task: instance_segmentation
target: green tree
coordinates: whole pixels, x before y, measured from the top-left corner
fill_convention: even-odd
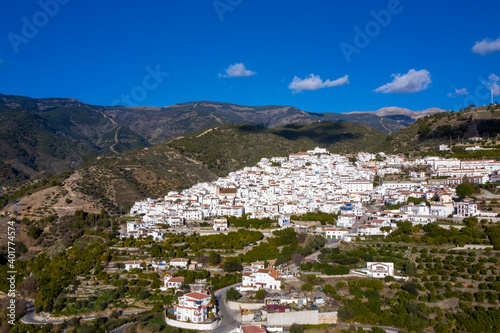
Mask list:
[[[402,289],[413,295],[418,297],[419,293],[417,284],[413,281],[410,281],[406,283],[400,288]]]
[[[410,276],[414,276],[417,272],[417,268],[414,263],[410,262],[406,262],[404,265],[404,272]]]
[[[217,253],[215,252],[210,252],[209,259],[210,264],[215,265],[219,264],[221,260],[221,256]]]
[[[304,329],[303,325],[300,325],[295,323],[291,325],[289,329],[289,333],[304,333]]]
[[[230,300],[234,301],[242,297],[242,296],[238,291],[233,288],[231,288],[227,290],[226,295],[227,299]]]
[[[264,289],[260,289],[256,292],[255,297],[257,299],[261,299],[261,300],[265,298],[267,293],[266,292]]]
[[[41,235],[43,232],[43,228],[33,224],[28,228],[27,235],[28,236],[34,239],[38,239]]]
[[[226,261],[223,267],[224,271],[229,272],[241,271],[243,268],[243,267],[240,263],[233,261]]]
[[[310,283],[305,283],[307,284],[303,284],[301,287],[302,290],[307,291],[312,291],[313,287]]]
[[[155,243],[154,243],[151,248],[151,256],[156,257],[161,257],[162,253],[162,248]]]
[[[464,198],[470,196],[475,192],[474,187],[468,184],[459,184],[456,189],[456,193],[459,197],[463,199]]]

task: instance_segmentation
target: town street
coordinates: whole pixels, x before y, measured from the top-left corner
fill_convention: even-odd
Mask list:
[[[226,333],[237,328],[238,324],[238,317],[240,316],[238,312],[230,310],[227,306],[226,301],[226,291],[230,288],[235,288],[241,284],[236,284],[231,286],[223,288],[215,292],[215,294],[219,307],[219,314],[221,318],[222,322],[211,332],[216,333]]]

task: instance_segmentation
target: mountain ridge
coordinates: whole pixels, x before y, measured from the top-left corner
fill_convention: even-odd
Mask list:
[[[99,156],[117,154],[133,149],[156,145],[186,134],[228,124],[239,124],[243,123],[274,128],[294,123],[311,124],[331,121],[357,123],[391,134],[404,127],[413,120],[403,115],[380,117],[374,114],[332,113],[317,113],[307,112],[291,106],[270,105],[250,106],[222,102],[204,101],[194,101],[159,107],[102,106],[89,104],[70,97],[36,98],[21,96],[0,94],[0,156],[2,160],[0,180],[11,183],[46,173],[50,175],[77,168],[84,163]]]
[[[351,114],[373,114],[382,117],[386,116],[403,115],[408,116],[414,119],[417,119],[426,116],[431,115],[436,113],[449,112],[449,110],[446,110],[435,107],[428,108],[423,110],[414,111],[406,108],[391,106],[393,107],[384,107],[379,109],[375,111],[359,111],[345,112]]]

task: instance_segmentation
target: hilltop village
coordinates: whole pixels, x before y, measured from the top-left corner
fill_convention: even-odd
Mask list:
[[[166,225],[172,228],[184,227],[190,223],[210,220],[215,231],[228,230],[227,220],[219,217],[228,216],[277,219],[282,228],[290,227],[291,215],[300,215],[310,212],[339,213],[336,227],[350,229],[358,221],[369,216],[371,221],[367,224],[358,226],[359,234],[383,234],[381,228],[397,221],[410,221],[416,224],[424,224],[448,217],[462,218],[474,216],[495,217],[495,213],[479,211],[476,202],[470,199],[457,200],[454,188],[465,182],[483,184],[500,181],[500,161],[480,160],[465,161],[430,156],[411,160],[399,155],[360,153],[350,158],[337,154],[331,154],[323,148],[316,149],[284,157],[264,158],[255,166],[231,173],[227,176],[210,183],[201,183],[181,192],[169,192],[165,197],[158,199],[148,199],[134,204],[130,211],[131,215],[143,215],[142,221],[130,222],[127,227],[127,236],[139,237],[150,235],[156,239],[164,237],[160,226]],[[388,204],[397,205],[408,202],[408,198],[423,199],[429,203],[403,205],[396,209],[378,211],[372,207]],[[381,178],[391,176],[396,180],[379,182]]]

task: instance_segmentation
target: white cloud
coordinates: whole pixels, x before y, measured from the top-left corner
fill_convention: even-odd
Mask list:
[[[392,76],[394,77],[393,81],[386,84],[374,90],[375,92],[390,93],[415,93],[423,90],[427,88],[431,82],[430,73],[424,69],[417,71],[411,68],[407,74],[393,74]]]
[[[485,39],[481,41],[476,41],[474,46],[472,47],[472,51],[475,53],[483,55],[500,51],[500,36],[498,39],[494,40],[489,39]]]
[[[453,93],[448,93],[447,96],[449,97],[453,97],[463,95],[469,95],[469,93],[466,88],[458,89],[455,88],[455,92]]]
[[[303,79],[299,79],[296,75],[293,80],[289,85],[289,89],[293,90],[294,94],[300,92],[304,90],[316,90],[324,88],[339,86],[344,85],[349,83],[348,74],[342,77],[332,81],[328,79],[325,81],[322,80],[319,75],[310,74],[310,75]]]
[[[219,73],[219,77],[225,77],[223,78],[234,77],[246,77],[251,76],[256,74],[256,72],[252,71],[246,69],[244,64],[242,63],[237,63],[230,65],[226,70],[226,74],[223,74]]]
[[[498,83],[500,80],[500,78],[495,74],[491,74],[488,79],[490,80],[488,81],[482,81],[482,82],[487,88],[491,90],[494,96],[496,96],[500,95],[500,87]]]

